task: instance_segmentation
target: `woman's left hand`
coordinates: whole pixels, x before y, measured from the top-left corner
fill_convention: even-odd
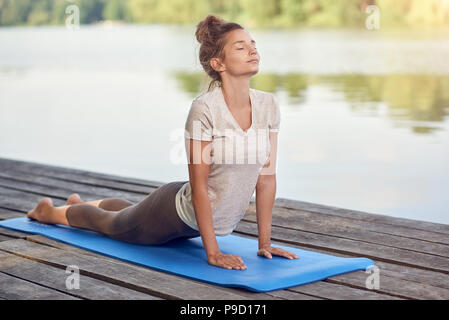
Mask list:
[[[288,251],[281,248],[273,247],[269,245],[261,248],[257,251],[257,255],[262,256],[264,256],[271,259],[273,254],[274,255],[282,256],[289,259],[299,258],[297,257],[300,257],[296,254]]]

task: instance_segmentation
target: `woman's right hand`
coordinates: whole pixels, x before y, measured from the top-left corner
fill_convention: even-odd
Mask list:
[[[212,265],[213,265],[227,269],[231,269],[244,270],[246,269],[246,266],[241,258],[241,257],[231,254],[224,254],[220,252],[208,256],[208,263]]]

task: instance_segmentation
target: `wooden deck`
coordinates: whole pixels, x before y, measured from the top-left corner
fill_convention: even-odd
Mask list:
[[[273,209],[272,230],[272,241],[274,245],[279,244],[345,257],[367,257],[372,259],[380,270],[380,289],[368,289],[365,284],[368,273],[359,271],[333,277],[310,284],[264,293],[256,293],[241,289],[221,287],[145,268],[101,255],[43,237],[0,228],[0,299],[105,299],[196,300],[207,299],[258,300],[287,299],[291,300],[328,299],[449,299],[449,225],[403,219],[299,201],[277,198]],[[64,205],[68,195],[75,192],[87,201],[109,197],[120,197],[136,203],[165,182],[150,181],[0,158],[0,219],[22,217],[43,197],[50,197],[57,206]],[[244,218],[233,234],[257,239],[255,204],[251,203]],[[79,266],[83,286],[77,290],[68,290],[65,285],[66,269],[70,264]]]

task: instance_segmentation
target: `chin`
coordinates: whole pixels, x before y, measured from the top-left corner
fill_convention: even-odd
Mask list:
[[[257,69],[252,71],[252,73],[251,71],[252,75],[254,75],[258,73],[259,69],[257,66]]]

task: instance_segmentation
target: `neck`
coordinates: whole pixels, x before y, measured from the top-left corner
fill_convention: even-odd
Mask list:
[[[251,104],[249,93],[249,78],[242,79],[233,79],[231,80],[227,79],[223,79],[221,89],[224,97],[227,104],[230,108],[243,109],[248,108]]]

